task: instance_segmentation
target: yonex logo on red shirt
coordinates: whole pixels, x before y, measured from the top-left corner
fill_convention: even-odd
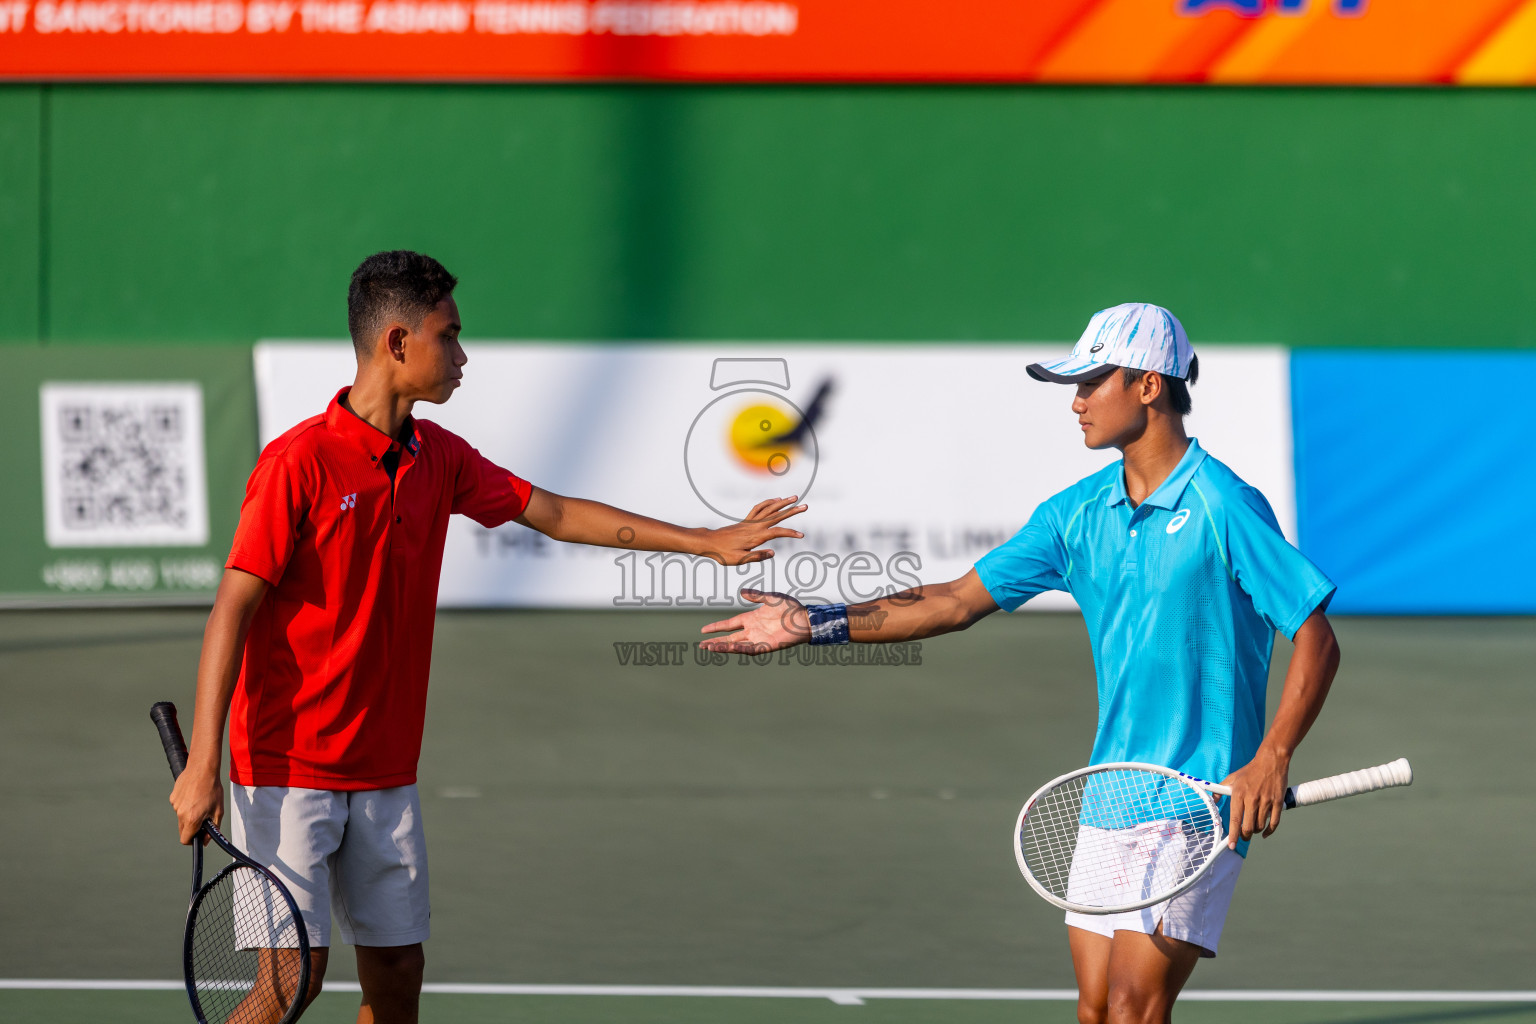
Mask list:
[[[358,495],[356,491],[343,497],[340,506],[340,511],[345,511],[351,508],[355,507]]]

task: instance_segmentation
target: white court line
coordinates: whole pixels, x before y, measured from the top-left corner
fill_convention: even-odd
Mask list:
[[[423,986],[424,993],[529,996],[649,996],[674,997],[826,999],[841,1005],[860,1005],[869,999],[1032,1001],[1069,1001],[1078,998],[1074,989],[831,988],[706,986],[429,983]],[[1180,1000],[1220,1002],[1277,1002],[1536,1003],[1536,990],[1487,991],[1317,990],[1199,990],[1184,991]],[[178,980],[0,979],[0,989],[60,991],[181,991],[185,985]],[[358,983],[338,981],[325,984],[328,991],[359,992]]]

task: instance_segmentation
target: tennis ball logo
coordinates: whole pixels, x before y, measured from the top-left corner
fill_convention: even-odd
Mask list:
[[[786,409],[777,405],[754,403],[742,409],[733,419],[728,430],[727,439],[731,452],[744,467],[752,471],[783,477],[789,470],[796,445],[788,439],[798,425]]]
[[[725,391],[707,402],[691,423],[684,439],[683,465],[691,488],[709,510],[737,522],[767,495],[798,495],[803,500],[809,493],[818,471],[819,449],[816,428],[833,385],[830,378],[821,383],[804,409],[788,397],[789,375],[784,359],[716,359],[711,374],[711,390]]]

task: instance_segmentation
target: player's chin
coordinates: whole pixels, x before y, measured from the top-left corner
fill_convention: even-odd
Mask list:
[[[426,400],[434,404],[442,404],[449,400],[462,383],[460,378],[450,378],[440,384],[433,395]]]

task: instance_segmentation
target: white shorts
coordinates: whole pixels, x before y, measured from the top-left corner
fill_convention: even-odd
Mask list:
[[[1244,858],[1223,845],[1211,866],[1191,888],[1169,900],[1139,910],[1107,915],[1090,915],[1067,911],[1066,924],[1110,938],[1120,929],[1153,935],[1161,922],[1163,935],[1201,947],[1203,957],[1216,957],[1219,941]],[[1165,823],[1151,823],[1134,829],[1108,830],[1080,825],[1077,850],[1091,845],[1098,861],[1110,856],[1122,862],[1127,875],[1147,877],[1158,863],[1183,858],[1185,839],[1180,829],[1165,827]],[[1073,883],[1069,875],[1069,899]]]
[[[410,945],[428,939],[430,917],[426,852],[418,792],[415,785],[381,790],[337,791],[280,787],[250,787],[233,784],[229,834],[234,845],[277,875],[289,889],[303,914],[312,947],[329,947],[331,916],[333,909],[344,941],[353,945],[378,946]],[[292,946],[279,936],[237,935],[241,948]]]

